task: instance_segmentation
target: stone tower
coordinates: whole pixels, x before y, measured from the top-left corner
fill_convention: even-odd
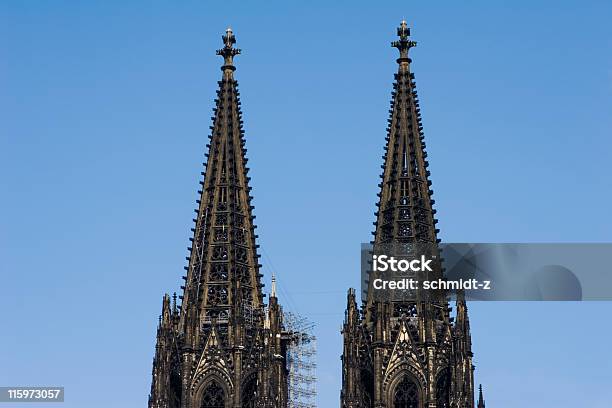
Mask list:
[[[281,408],[287,405],[286,337],[282,331],[282,313],[276,297],[274,279],[269,300],[265,305],[262,289],[259,259],[252,211],[245,143],[237,82],[234,78],[234,57],[241,52],[234,47],[236,40],[229,28],[223,38],[224,47],[216,52],[224,59],[216,101],[206,163],[196,208],[188,261],[180,306],[165,294],[157,334],[149,408],[237,408],[252,407]]]
[[[451,310],[447,300],[426,302],[418,301],[375,301],[370,291],[366,292],[361,311],[358,306],[355,292],[352,288],[348,293],[346,313],[342,331],[343,337],[341,406],[345,408],[474,408],[473,370],[469,319],[464,297],[459,294],[456,305],[456,319],[450,317]],[[434,247],[438,244],[435,213],[419,106],[413,74],[410,68],[409,50],[417,44],[410,39],[410,30],[404,20],[397,31],[398,39],[391,44],[399,50],[398,67],[393,88],[380,189],[373,244],[428,244]]]

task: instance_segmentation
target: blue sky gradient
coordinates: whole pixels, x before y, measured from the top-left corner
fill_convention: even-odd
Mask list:
[[[7,1],[0,3],[0,177],[2,188],[0,219],[0,385],[65,385],[67,408],[145,407],[149,390],[156,325],[163,293],[179,289],[221,61],[214,51],[221,46],[220,34],[231,24],[244,54],[236,58],[265,278],[276,272],[282,305],[316,320],[319,340],[319,407],[339,406],[341,327],[347,287],[359,285],[359,244],[370,239],[396,54],[389,44],[402,17],[408,20],[418,47],[412,51],[442,239],[451,242],[610,242],[612,228],[612,25],[612,3],[601,1],[436,2],[286,2],[134,2]],[[609,349],[611,302],[553,303],[470,303],[477,381],[483,383],[488,407],[609,407],[612,400],[612,356]]]

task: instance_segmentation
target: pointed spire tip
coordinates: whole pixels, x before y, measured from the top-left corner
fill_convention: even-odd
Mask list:
[[[399,50],[400,56],[396,61],[401,65],[406,65],[411,61],[408,57],[408,53],[409,49],[416,46],[418,44],[414,41],[410,40],[410,30],[405,19],[401,21],[400,25],[397,29],[397,35],[399,38],[399,40],[394,41],[390,44]]]
[[[236,38],[231,27],[228,27],[225,32],[222,36],[224,47],[216,51],[216,53],[224,58],[224,65],[220,68],[225,72],[230,72],[235,70],[233,63],[233,58],[241,53],[241,50],[237,48],[234,48],[234,44],[236,44]]]
[[[271,292],[270,296],[272,297],[276,297],[276,279],[274,274],[272,274],[271,283]]]
[[[479,384],[479,395],[478,399],[477,408],[485,408],[485,402],[483,397],[483,393],[482,384]]]

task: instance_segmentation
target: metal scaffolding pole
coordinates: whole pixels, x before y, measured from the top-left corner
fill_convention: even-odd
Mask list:
[[[287,352],[287,360],[289,372],[288,377],[288,408],[316,408],[316,338],[313,334],[314,324],[307,319],[294,313],[287,312],[283,314],[283,320],[286,330],[290,337],[290,340]]]

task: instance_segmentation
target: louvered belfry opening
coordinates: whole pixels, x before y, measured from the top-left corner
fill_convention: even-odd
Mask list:
[[[225,395],[224,391],[216,382],[212,382],[204,391],[204,395],[203,393],[201,408],[225,408]]]
[[[418,387],[415,382],[408,378],[409,377],[404,377],[401,382],[397,385],[394,396],[393,408],[419,408],[419,392]]]

